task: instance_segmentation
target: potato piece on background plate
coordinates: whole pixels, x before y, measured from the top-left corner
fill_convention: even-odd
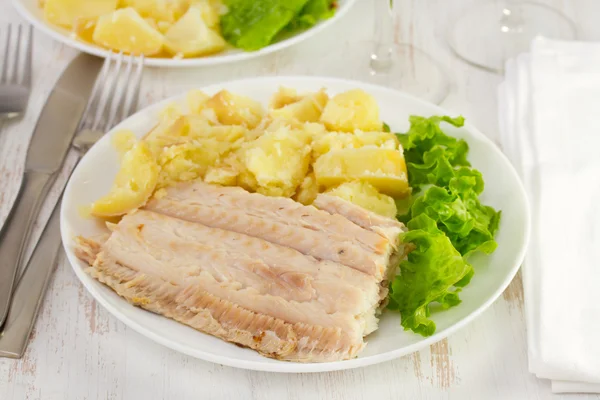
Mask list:
[[[226,90],[222,90],[210,98],[206,103],[205,109],[213,109],[220,123],[228,125],[243,125],[251,129],[255,128],[261,121],[265,113],[263,106],[258,102],[248,97],[234,94]]]
[[[326,105],[321,116],[320,120],[328,129],[333,131],[352,132],[358,129],[365,131],[377,131],[382,129],[382,123],[379,116],[379,107],[374,97],[360,89],[353,89],[339,94],[333,97]]]
[[[373,147],[364,147],[356,149],[345,149],[329,152],[319,158],[313,166],[318,184],[329,188],[351,181],[361,181],[370,183],[380,192],[396,198],[406,196],[409,192],[405,162],[404,157],[400,151]]]
[[[183,15],[187,9],[189,4],[188,0],[120,0],[121,7],[125,8],[130,7],[135,9],[142,17],[151,18],[157,21],[161,21],[173,23]],[[83,1],[87,0],[78,0]]]
[[[218,52],[224,49],[226,44],[225,40],[214,30],[209,27],[202,17],[202,10],[197,6],[191,6],[185,14],[165,32],[165,44],[167,49],[174,55],[180,55],[184,57],[192,57],[210,54]]]
[[[397,209],[395,201],[392,197],[379,193],[375,187],[366,182],[355,181],[345,183],[329,190],[326,193],[337,196],[359,206],[383,216],[391,218],[395,218],[397,214]]]
[[[154,28],[132,8],[124,8],[99,17],[93,35],[94,42],[107,48],[132,54],[150,56],[161,52],[164,43],[164,39],[162,34]]]
[[[216,30],[220,29],[220,20],[219,11],[220,5],[215,4],[208,0],[191,0],[191,6],[199,9],[201,13],[202,18],[208,27]]]
[[[126,214],[131,211],[144,205],[152,194],[157,184],[159,173],[159,168],[154,158],[147,145],[143,142],[137,142],[123,157],[120,168],[112,187],[109,193],[92,204],[91,209],[91,214],[100,217],[112,217]]]
[[[86,20],[84,21],[94,20],[98,17],[116,11],[118,0],[46,0],[44,4],[44,15],[47,20],[52,23],[69,28],[74,27],[77,20]]]

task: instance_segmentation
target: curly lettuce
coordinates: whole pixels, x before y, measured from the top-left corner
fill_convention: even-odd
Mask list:
[[[460,288],[468,283],[473,275],[473,269],[454,247],[447,236],[437,228],[436,222],[424,213],[408,222],[409,231],[403,235],[404,242],[413,244],[414,248],[409,254],[407,260],[401,263],[401,276],[396,277],[391,284],[388,308],[399,311],[401,315],[401,322],[402,326],[424,336],[431,336],[436,330],[435,324],[430,318],[430,304],[434,302],[440,303],[443,308],[448,308],[461,303],[458,294]]]
[[[414,191],[405,214],[398,218],[406,223],[410,231],[403,236],[404,243],[415,248],[400,265],[400,274],[390,284],[390,308],[400,311],[403,327],[425,336],[435,333],[435,323],[429,319],[431,303],[438,303],[443,309],[458,305],[461,301],[458,295],[461,288],[469,283],[474,271],[466,259],[477,250],[490,255],[497,247],[494,237],[499,225],[501,213],[490,207],[482,204],[479,198],[484,189],[484,182],[481,173],[471,167],[467,159],[469,147],[465,141],[446,135],[439,124],[443,122],[459,127],[463,126],[465,119],[439,116],[429,118],[414,116],[410,118],[411,127],[406,134],[396,134],[403,146],[407,164],[409,184]]]

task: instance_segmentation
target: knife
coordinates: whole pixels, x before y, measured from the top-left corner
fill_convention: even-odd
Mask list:
[[[60,208],[61,203],[60,198],[27,265],[26,269],[18,283],[13,294],[13,299],[5,325],[5,329],[0,333],[0,357],[21,358],[25,351],[38,312],[41,305],[61,247],[60,222]]]
[[[36,124],[26,157],[25,170],[20,190],[9,214],[0,232],[0,326],[4,325],[7,315],[17,270],[22,262],[23,255],[33,224],[36,219],[40,207],[66,156],[80,120],[92,91],[97,76],[103,64],[102,59],[80,53],[67,67],[51,92]]]

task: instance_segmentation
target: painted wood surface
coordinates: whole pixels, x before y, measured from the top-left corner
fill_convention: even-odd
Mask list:
[[[317,374],[278,374],[247,371],[207,363],[161,347],[124,326],[96,303],[79,282],[62,254],[59,261],[25,356],[20,360],[0,359],[0,399],[145,399],[275,399],[461,399],[600,399],[597,395],[552,395],[548,381],[538,380],[528,372],[522,284],[519,275],[493,306],[467,327],[425,350],[397,360],[357,370]],[[454,57],[445,42],[445,31],[454,18],[470,5],[489,0],[399,0],[399,11],[396,17],[396,40],[415,44],[436,57],[452,72],[453,93],[444,105],[464,115],[490,137],[497,141],[496,88],[501,78],[466,65]],[[193,87],[246,76],[298,73],[319,74],[318,61],[311,56],[313,51],[372,37],[372,0],[360,0],[346,17],[306,42],[277,54],[235,65],[192,70],[148,69],[145,74],[141,107]],[[75,52],[37,33],[35,41],[34,89],[27,112],[21,120],[5,123],[0,128],[0,223],[4,220],[20,184],[28,141],[40,110],[57,77]],[[596,0],[548,0],[544,2],[565,12],[577,22],[583,40],[600,39],[600,3]],[[8,0],[0,2],[0,22],[20,21]],[[45,221],[57,198],[55,190],[46,203],[40,221]],[[66,179],[68,166],[59,181]]]

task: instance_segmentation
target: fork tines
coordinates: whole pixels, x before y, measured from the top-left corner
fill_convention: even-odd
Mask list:
[[[78,131],[86,130],[104,133],[125,118],[132,114],[137,105],[144,61],[144,56],[137,57],[132,55],[116,54],[111,52],[107,57],[97,80]]]
[[[33,46],[33,27],[19,24],[9,24],[4,26],[0,27],[0,34],[2,38],[2,51],[3,57],[0,78],[0,85],[17,85],[30,87],[31,83],[31,62]]]

